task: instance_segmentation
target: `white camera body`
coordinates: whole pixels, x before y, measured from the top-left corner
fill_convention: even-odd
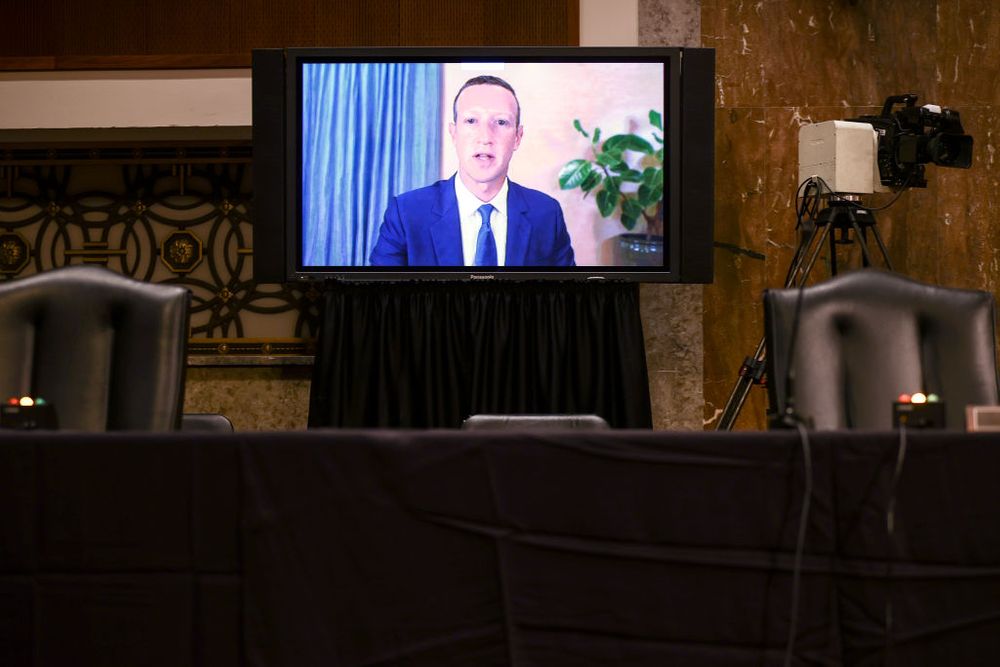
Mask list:
[[[882,185],[877,162],[878,144],[878,133],[871,124],[853,121],[834,120],[801,126],[799,134],[799,184],[814,176],[822,179],[833,192],[843,194],[867,194],[889,192],[889,188]]]

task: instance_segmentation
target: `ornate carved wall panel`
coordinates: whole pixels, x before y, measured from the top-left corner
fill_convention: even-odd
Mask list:
[[[9,148],[0,154],[0,278],[10,279],[69,264],[94,263],[145,281],[176,283],[188,287],[192,292],[191,349],[194,354],[308,354],[318,325],[318,289],[256,283],[252,278],[251,178],[248,146],[134,147],[45,149]]]

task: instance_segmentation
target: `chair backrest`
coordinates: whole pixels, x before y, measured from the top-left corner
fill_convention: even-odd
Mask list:
[[[134,430],[166,431],[178,428],[182,408],[190,292],[179,286],[142,282],[96,266],[71,266],[0,284],[0,396],[30,395],[43,397],[55,406],[60,428],[85,431]]]
[[[234,425],[230,419],[223,414],[215,413],[184,413],[181,419],[181,430],[187,432],[230,433],[235,431]]]
[[[965,406],[998,403],[998,380],[995,348],[994,299],[989,292],[928,285],[896,274],[863,268],[802,289],[767,290],[764,295],[767,374],[771,410],[783,414],[789,399],[789,377],[795,377],[791,389],[795,411],[816,429],[858,428],[892,429],[892,404],[902,393],[936,393],[946,405],[946,427],[953,429],[964,427]]]
[[[534,415],[502,415],[481,414],[468,417],[461,423],[461,428],[465,430],[498,430],[521,429],[533,430],[566,429],[610,429],[609,425],[601,416],[590,414]]]

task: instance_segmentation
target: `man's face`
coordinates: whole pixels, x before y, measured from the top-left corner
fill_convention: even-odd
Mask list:
[[[449,131],[455,145],[459,162],[459,173],[465,185],[475,194],[485,201],[491,198],[499,190],[507,173],[509,163],[514,151],[518,148],[523,130],[517,126],[517,105],[514,96],[503,87],[485,84],[471,86],[462,92],[456,103],[457,120],[449,125]]]

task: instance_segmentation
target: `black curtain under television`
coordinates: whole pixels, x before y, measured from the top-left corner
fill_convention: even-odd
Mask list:
[[[650,428],[652,423],[637,283],[525,282],[521,283],[388,282],[335,284],[327,293],[311,388],[309,427],[452,428],[473,414],[598,414],[614,428]]]

